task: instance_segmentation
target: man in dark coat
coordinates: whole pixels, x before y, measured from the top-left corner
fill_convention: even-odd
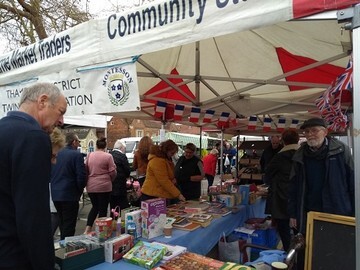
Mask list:
[[[116,177],[112,183],[112,189],[110,201],[110,205],[111,209],[115,209],[116,206],[119,206],[120,210],[127,208],[130,206],[128,201],[126,183],[127,179],[130,175],[130,167],[128,159],[124,153],[126,148],[124,144],[119,140],[117,140],[114,145],[113,149],[110,153],[113,157],[114,161],[116,165],[117,173]]]
[[[272,144],[267,147],[264,150],[261,156],[260,161],[261,169],[262,173],[265,173],[266,168],[274,156],[276,154],[282,149],[281,138],[280,136],[274,135],[276,136],[271,136],[270,141],[271,143]]]
[[[45,270],[54,269],[55,262],[54,245],[51,227],[51,221],[49,201],[49,184],[51,169],[52,148],[49,135],[53,130],[55,126],[63,125],[64,121],[63,117],[67,108],[67,102],[60,90],[52,83],[38,83],[23,89],[19,104],[19,111],[12,111],[0,120],[0,148],[2,153],[0,159],[0,269],[33,270]]]
[[[294,154],[293,161],[294,161],[291,176],[291,182],[289,196],[289,204],[290,226],[296,229],[301,233],[305,235],[306,231],[307,215],[308,211],[314,211],[347,216],[354,216],[355,212],[354,185],[354,164],[349,147],[335,138],[327,137],[328,132],[326,122],[320,118],[312,118],[304,122],[301,128],[308,142],[302,144],[298,151]],[[298,258],[303,260],[303,256],[298,256]]]
[[[186,199],[187,200],[199,200],[201,193],[201,181],[205,176],[203,168],[203,164],[200,158],[195,155],[196,147],[193,143],[188,143],[185,147],[184,156],[180,157],[175,167],[175,177],[178,185],[179,185],[181,192]]]

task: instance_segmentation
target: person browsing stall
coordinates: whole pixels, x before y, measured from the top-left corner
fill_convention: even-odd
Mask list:
[[[266,168],[265,172],[266,178],[268,181],[269,189],[266,204],[266,213],[270,214],[282,241],[284,251],[288,251],[290,246],[291,236],[291,232],[289,224],[289,217],[287,209],[288,205],[288,192],[290,181],[290,174],[292,166],[292,158],[298,148],[299,134],[294,130],[285,130],[281,136],[284,146],[272,159]]]
[[[101,138],[96,141],[96,151],[88,154],[86,162],[86,167],[88,175],[88,180],[86,185],[86,189],[88,193],[92,206],[88,214],[86,226],[84,234],[88,234],[92,231],[92,227],[96,218],[99,217],[106,217],[111,194],[112,190],[112,184],[117,174],[116,166],[114,161],[113,156],[106,151],[107,145],[106,138]]]
[[[201,180],[204,179],[205,174],[203,168],[203,164],[200,158],[195,155],[196,147],[193,143],[188,143],[185,147],[184,155],[180,157],[175,167],[175,177],[178,184],[182,193],[187,200],[199,200],[201,193]]]
[[[174,177],[174,165],[172,161],[172,157],[178,152],[178,146],[174,141],[170,140],[166,140],[158,145],[153,145],[150,150],[149,159],[145,180],[141,190],[142,194],[139,201],[155,198],[167,198],[167,204],[177,201],[175,200],[185,201],[185,198],[175,184],[177,183]]]
[[[206,155],[203,159],[203,166],[206,179],[207,177],[208,183],[208,187],[212,186],[214,181],[214,178],[216,174],[216,169],[218,158],[218,154],[219,154],[218,150],[214,148],[214,149],[211,150],[209,154]]]
[[[310,211],[314,211],[340,215],[351,216],[355,216],[354,181],[354,162],[349,147],[340,141],[329,136],[326,123],[322,118],[312,118],[305,121],[301,127],[306,140],[299,149],[293,156],[293,165],[290,177],[289,202],[288,209],[290,217],[290,226],[305,236],[306,232],[307,214]],[[298,254],[299,269],[303,269],[304,258],[304,254]]]
[[[65,146],[65,137],[59,128],[55,128],[51,134],[50,133],[50,137],[52,145],[52,157],[51,161],[54,165],[56,162],[58,152]],[[54,235],[59,225],[59,216],[57,212],[56,208],[53,202],[51,194],[51,183],[49,183],[50,197],[50,208],[51,214],[52,234]]]
[[[110,208],[114,210],[117,205],[121,209],[129,208],[129,202],[127,196],[126,182],[128,177],[130,176],[130,166],[128,160],[125,153],[127,147],[120,141],[122,140],[117,140],[114,145],[113,149],[110,153],[115,161],[117,175],[112,183],[112,188],[110,200]]]
[[[64,115],[67,108],[67,103],[65,97],[55,85],[50,83],[37,83],[22,89],[18,111],[12,111],[0,120],[0,148],[3,153],[0,157],[0,203],[1,207],[0,214],[0,269],[33,270],[45,270],[54,269],[55,262],[54,245],[51,229],[51,220],[49,202],[49,181],[51,174],[51,166],[52,148],[49,135],[56,126],[64,125]]]
[[[136,170],[137,178],[140,184],[141,187],[145,179],[147,167],[149,161],[148,158],[150,151],[151,147],[153,144],[153,142],[149,136],[145,136],[140,139],[140,141],[138,147],[139,148],[135,151],[133,163],[133,169],[135,169]]]
[[[52,170],[51,185],[51,195],[59,217],[60,238],[62,241],[66,237],[75,235],[77,219],[79,207],[79,201],[86,184],[86,174],[83,155],[77,150],[80,145],[80,141],[78,135],[74,133],[68,133],[66,136],[66,145],[62,150],[58,152],[56,162],[53,166]]]

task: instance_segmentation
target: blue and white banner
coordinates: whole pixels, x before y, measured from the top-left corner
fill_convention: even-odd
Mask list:
[[[96,67],[85,70],[66,70],[59,72],[46,75],[40,75],[35,79],[22,83],[0,87],[0,99],[1,103],[0,118],[7,115],[7,111],[18,110],[19,104],[20,96],[24,87],[30,86],[38,81],[54,83],[62,91],[66,98],[68,105],[66,115],[86,115],[127,111],[136,111],[140,110],[140,102],[136,66],[131,59],[125,59],[115,64],[104,67]]]

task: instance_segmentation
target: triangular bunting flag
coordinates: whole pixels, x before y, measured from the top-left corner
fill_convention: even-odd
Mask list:
[[[287,119],[281,118],[278,119],[277,130],[279,132],[283,132],[285,130],[285,126],[286,120]]]
[[[189,121],[192,122],[197,123],[199,119],[200,115],[200,113],[201,109],[196,107],[192,107],[190,116]]]
[[[225,127],[228,121],[230,114],[231,113],[226,112],[222,112],[218,121],[218,125],[216,126],[221,127]]]
[[[263,131],[266,132],[270,131],[271,129],[271,125],[272,119],[268,117],[265,117],[264,120],[263,127]]]
[[[206,110],[205,114],[203,118],[203,123],[210,123],[212,119],[215,112],[214,110]]]
[[[177,120],[182,120],[182,118],[185,106],[181,105],[175,105],[174,114],[174,118],[172,119]]]
[[[248,130],[254,130],[256,129],[257,121],[257,116],[250,116],[249,119],[248,126]]]
[[[295,119],[292,119],[291,126],[290,124],[290,129],[296,130],[297,128],[298,123],[299,125],[299,120]]]
[[[165,102],[159,101],[158,100],[155,108],[155,112],[154,116],[157,118],[161,118],[162,116],[165,112],[167,103]]]

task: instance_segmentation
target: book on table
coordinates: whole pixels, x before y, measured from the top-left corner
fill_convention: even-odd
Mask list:
[[[232,213],[232,209],[227,207],[220,208],[214,207],[215,208],[210,207],[206,212],[206,214],[210,214],[211,215],[215,218],[216,218],[228,215],[228,214]]]
[[[172,226],[177,229],[189,231],[192,231],[198,229],[202,225],[192,222],[189,220],[185,218],[183,220],[177,223],[174,222]]]

